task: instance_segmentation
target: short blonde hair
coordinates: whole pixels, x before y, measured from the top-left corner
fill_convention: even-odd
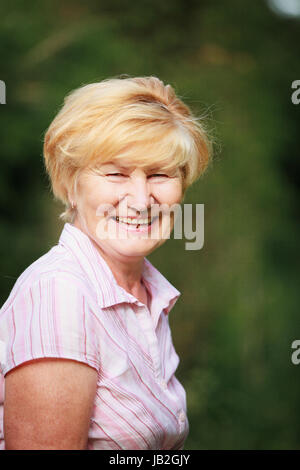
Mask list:
[[[43,151],[46,169],[49,176],[54,197],[63,203],[67,209],[59,216],[65,221],[73,221],[76,209],[72,208],[68,195],[71,187],[76,191],[78,177],[83,169],[111,161],[122,163],[126,162],[141,167],[159,166],[161,170],[180,169],[182,178],[183,198],[187,188],[203,174],[207,167],[212,155],[212,144],[202,123],[202,118],[194,116],[188,106],[177,97],[171,85],[165,85],[158,77],[131,77],[122,75],[115,78],[110,78],[75,89],[66,96],[62,107],[50,125],[45,134]]]

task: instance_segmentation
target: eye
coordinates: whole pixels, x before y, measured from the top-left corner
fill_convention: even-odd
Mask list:
[[[124,174],[120,173],[114,173],[110,174],[105,175],[107,176],[126,176]]]
[[[169,175],[161,174],[152,174],[154,175],[150,175],[150,177],[155,176],[166,177]]]

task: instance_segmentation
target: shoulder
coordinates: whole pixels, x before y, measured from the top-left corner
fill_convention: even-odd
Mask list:
[[[54,248],[30,265],[20,276],[19,276],[7,300],[0,311],[0,340],[5,347],[5,352],[2,367],[4,374],[21,363],[37,358],[50,357],[72,359],[86,363],[97,369],[99,367],[97,330],[98,320],[95,314],[94,299],[88,282],[70,256]]]
[[[17,279],[7,299],[0,310],[0,315],[12,307],[13,304],[25,296],[29,296],[34,300],[40,297],[40,293],[51,295],[51,289],[56,288],[66,289],[65,293],[81,293],[92,300],[93,294],[90,283],[79,265],[69,252],[58,245],[56,245],[26,268]]]

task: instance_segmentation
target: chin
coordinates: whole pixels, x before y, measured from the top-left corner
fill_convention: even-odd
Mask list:
[[[122,244],[122,247],[118,247],[119,254],[120,253],[121,253],[126,256],[146,256],[152,252],[158,247],[156,246],[151,245],[147,245],[142,239],[139,244],[138,240],[130,240],[132,241],[127,241]]]

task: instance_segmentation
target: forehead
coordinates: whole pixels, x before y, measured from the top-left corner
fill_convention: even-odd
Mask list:
[[[138,166],[133,164],[127,164],[123,162],[111,161],[107,162],[103,163],[102,162],[101,167],[109,168],[107,167],[116,167],[125,171],[130,171],[136,169],[134,168],[138,168]],[[148,170],[152,170],[160,168],[160,165],[152,165],[150,164],[147,166],[140,167]]]

